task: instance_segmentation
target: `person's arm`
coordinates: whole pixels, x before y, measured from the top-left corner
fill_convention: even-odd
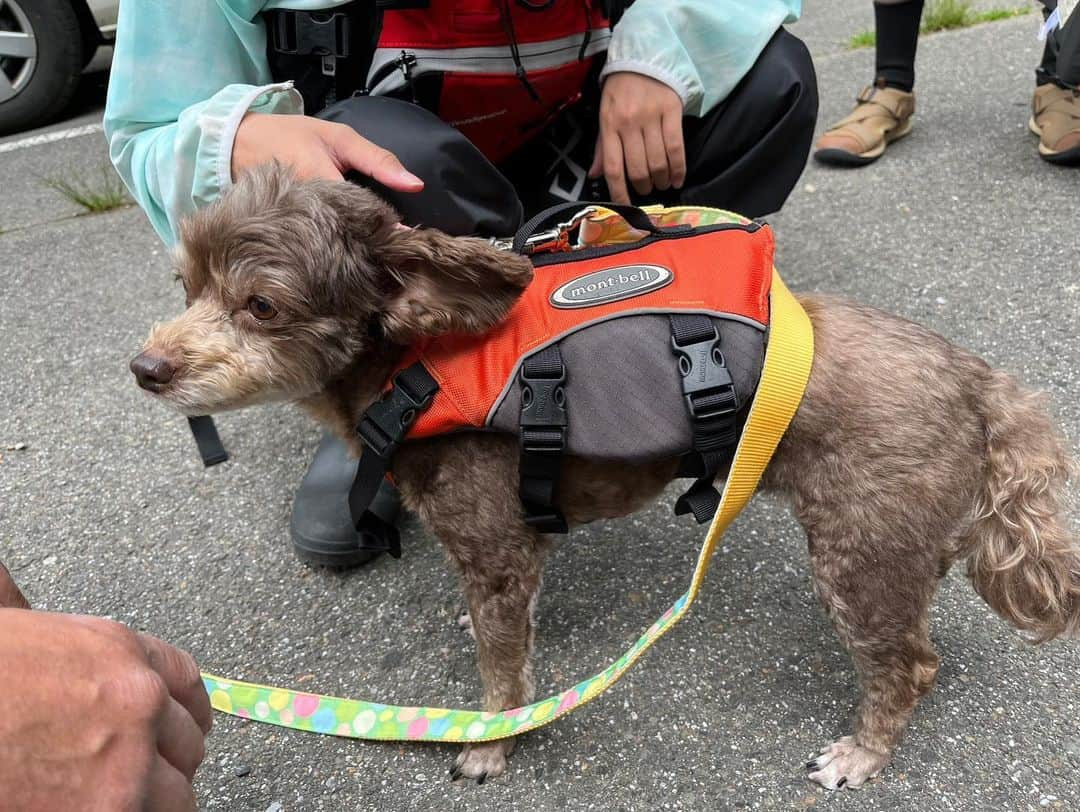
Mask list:
[[[630,185],[641,195],[671,187],[680,188],[685,180],[686,162],[683,134],[683,116],[704,114],[726,97],[746,74],[782,23],[797,19],[802,0],[636,0],[615,27],[601,79],[604,84],[601,99],[599,131],[590,177],[604,176],[612,200],[628,204]]]
[[[602,77],[618,72],[631,72],[650,77],[668,86],[680,96],[685,115],[698,116],[710,110],[728,95],[751,68],[766,45],[781,25],[797,20],[801,12],[801,0],[637,0],[625,13],[613,32]]]
[[[257,17],[263,4],[260,0],[193,0],[180,4],[166,0],[121,0],[104,123],[113,164],[161,238],[170,245],[175,242],[179,218],[216,199],[231,182],[230,155],[237,127],[247,110],[282,113],[302,113],[300,95],[283,84],[272,84],[265,53],[265,31]]]
[[[391,154],[379,149],[344,126],[303,117],[302,99],[288,83],[272,83],[266,52],[266,35],[260,12],[279,3],[272,0],[194,0],[180,4],[169,0],[123,0],[120,5],[116,42],[104,122],[112,161],[131,193],[167,246],[176,243],[179,221],[196,209],[214,201],[230,186],[236,171],[275,158],[293,167],[299,177],[340,178],[344,169],[355,168],[394,188],[408,191],[420,188],[421,182],[404,171]],[[342,0],[288,0],[289,8],[322,8],[341,4]],[[292,117],[267,119],[265,113]]]
[[[0,777],[5,809],[123,809],[196,810],[191,780],[204,756],[204,738],[211,728],[211,707],[198,670],[191,656],[154,638],[105,619],[33,611],[5,568],[0,563],[0,661],[3,665],[4,689],[0,696]]]

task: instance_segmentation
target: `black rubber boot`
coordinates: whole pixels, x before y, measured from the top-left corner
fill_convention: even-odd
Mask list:
[[[387,541],[368,532],[359,532],[354,528],[348,504],[348,495],[357,467],[357,461],[350,456],[344,443],[329,433],[323,435],[311,464],[295,496],[290,527],[295,553],[300,560],[309,565],[346,569],[366,564],[388,548]],[[389,482],[384,482],[371,507],[371,511],[391,526],[395,523],[400,506],[399,494]]]

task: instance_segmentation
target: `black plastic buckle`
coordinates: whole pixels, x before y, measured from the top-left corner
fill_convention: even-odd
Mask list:
[[[274,49],[280,53],[300,56],[313,55],[346,59],[350,54],[349,20],[347,14],[339,12],[313,12],[281,10],[275,15],[272,36]]]
[[[733,380],[720,350],[720,336],[714,325],[712,338],[680,346],[672,335],[673,352],[678,356],[679,371],[682,376],[683,395],[692,418],[698,420],[732,416],[737,412],[738,405]],[[700,402],[704,397],[722,392],[730,396],[710,408],[701,407]]]
[[[370,406],[357,426],[356,430],[365,447],[385,461],[393,457],[418,414],[429,406],[435,394],[430,392],[425,398],[410,390],[401,373],[394,377],[391,390]]]
[[[522,406],[520,424],[522,430],[556,427],[564,429],[567,425],[567,416],[565,406],[565,394],[563,385],[566,380],[565,365],[561,364],[558,375],[551,377],[541,377],[528,375],[523,364],[520,374]],[[562,440],[556,450],[553,443],[538,438],[536,448],[523,445],[526,451],[539,451],[562,450]]]

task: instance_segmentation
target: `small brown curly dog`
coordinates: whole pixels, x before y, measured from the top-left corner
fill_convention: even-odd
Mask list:
[[[859,786],[885,766],[919,699],[931,689],[940,663],[928,636],[928,611],[938,583],[953,562],[965,558],[973,586],[997,613],[1038,641],[1080,633],[1080,550],[1064,528],[1058,505],[1070,464],[1039,397],[931,331],[894,316],[839,299],[808,295],[800,298],[814,326],[817,353],[805,398],[765,475],[762,487],[788,495],[807,536],[815,590],[854,660],[863,688],[852,735],[833,743],[809,766],[811,778],[830,788]],[[273,400],[294,400],[362,453],[352,430],[406,346],[422,336],[487,330],[504,316],[532,275],[530,261],[494,248],[485,240],[399,228],[395,212],[369,192],[347,183],[295,182],[281,167],[270,166],[248,174],[222,199],[185,223],[178,262],[189,306],[176,320],[155,327],[133,367],[141,386],[187,414],[201,414]],[[472,621],[487,711],[513,708],[533,700],[534,613],[548,540],[523,522],[518,492],[517,437],[492,433],[463,433],[405,444],[392,465],[405,502],[442,542],[460,574]],[[625,515],[654,499],[675,474],[675,460],[631,467],[573,458],[563,467],[561,509],[572,524]],[[453,774],[482,779],[504,772],[513,740],[465,746]]]

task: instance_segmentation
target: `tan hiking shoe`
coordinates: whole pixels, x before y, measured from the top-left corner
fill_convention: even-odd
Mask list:
[[[888,144],[908,134],[912,129],[915,106],[915,95],[895,88],[871,86],[864,89],[857,97],[857,105],[852,113],[829,129],[818,139],[814,156],[818,161],[828,164],[847,166],[861,166],[871,163],[883,154]]]
[[[1080,165],[1080,91],[1060,87],[1052,83],[1036,87],[1032,104],[1033,114],[1029,122],[1029,128],[1040,138],[1038,149],[1041,158],[1056,164]]]

